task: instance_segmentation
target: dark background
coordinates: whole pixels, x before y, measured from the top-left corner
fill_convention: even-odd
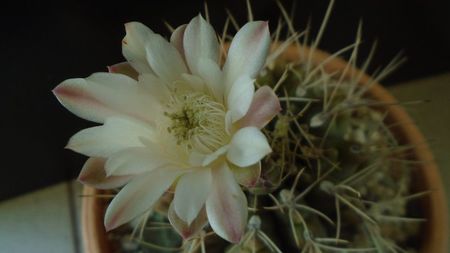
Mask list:
[[[0,13],[1,37],[0,41],[1,57],[0,65],[1,75],[1,154],[0,200],[60,181],[75,178],[86,158],[62,148],[70,136],[79,130],[93,124],[76,117],[60,106],[50,90],[63,80],[74,77],[86,77],[91,73],[106,70],[106,66],[122,61],[121,50],[121,40],[124,35],[123,23],[130,21],[139,21],[151,27],[154,31],[168,36],[169,32],[163,24],[163,19],[174,26],[186,23],[203,9],[203,1],[151,1],[133,2],[129,1],[97,3],[68,0],[56,2],[28,1],[2,2]],[[440,73],[450,70],[450,1],[374,0],[337,0],[329,25],[320,46],[324,50],[332,52],[353,43],[359,19],[363,21],[363,43],[361,47],[361,60],[366,56],[374,40],[378,40],[378,49],[372,67],[386,65],[401,49],[408,59],[407,63],[382,83],[387,85]],[[311,17],[312,35],[316,33],[328,4],[326,0],[297,0],[295,12],[295,27],[303,30]],[[229,9],[242,24],[246,18],[246,5],[244,0],[218,1],[208,1],[212,24],[220,32],[226,17],[225,7]],[[273,30],[280,13],[274,0],[252,0],[256,19],[268,20]],[[283,1],[289,10],[293,1]]]

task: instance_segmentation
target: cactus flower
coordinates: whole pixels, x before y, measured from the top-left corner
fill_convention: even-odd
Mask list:
[[[279,112],[280,106],[277,97],[269,87],[264,86],[255,91],[254,79],[264,65],[270,44],[270,38],[267,22],[257,21],[248,23],[241,28],[232,40],[225,63],[221,66],[219,58],[221,46],[211,25],[199,15],[186,24],[175,29],[168,41],[139,22],[133,22],[125,24],[126,32],[122,50],[127,62],[110,67],[110,73],[95,73],[86,78],[67,79],[52,90],[62,105],[79,117],[102,124],[76,133],[66,147],[90,157],[80,173],[79,180],[89,185],[104,189],[122,187],[109,205],[105,215],[105,227],[109,231],[148,211],[166,191],[173,191],[174,195],[169,214],[169,219],[174,227],[184,238],[188,238],[203,227],[207,220],[214,231],[220,236],[233,243],[240,242],[247,222],[247,201],[240,185],[251,187],[260,176],[260,160],[272,150],[260,129]]]

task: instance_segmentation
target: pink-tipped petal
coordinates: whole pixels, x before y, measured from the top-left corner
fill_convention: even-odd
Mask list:
[[[170,186],[183,171],[167,168],[161,168],[138,177],[134,177],[113,199],[106,210],[104,222],[106,230],[109,231],[125,223],[130,221],[134,218],[153,207],[156,202],[161,196]]]
[[[240,167],[230,163],[229,166],[235,177],[238,183],[248,188],[254,187],[256,184],[261,174],[261,162],[245,167]]]
[[[234,83],[227,97],[227,105],[231,115],[231,122],[233,123],[240,119],[246,115],[250,106],[252,102],[255,89],[254,84],[254,80],[249,77],[245,75],[237,79]]]
[[[186,73],[188,72],[183,59],[180,54],[178,50],[161,36],[157,34],[151,35],[148,43],[146,46],[147,60],[153,70],[160,79],[169,84],[170,84],[179,79],[182,73]]]
[[[209,223],[216,234],[228,241],[234,243],[239,243],[245,231],[248,213],[247,210],[247,200],[245,195],[240,187],[237,183],[232,173],[225,162],[212,169],[213,182],[211,191],[206,202],[206,207]]]
[[[239,126],[242,127],[252,126],[257,127],[261,129],[281,111],[281,108],[279,100],[277,96],[269,86],[263,86],[256,91],[253,97],[253,100],[247,113],[239,122]]]
[[[71,137],[66,147],[79,153],[93,157],[101,157],[106,158],[119,151],[133,147],[143,147],[142,138],[151,139],[154,135],[153,129],[142,123],[122,118],[108,118],[104,125],[85,129],[80,131]]]
[[[175,211],[174,204],[173,201],[170,205],[167,216],[168,216],[169,221],[175,230],[181,235],[184,240],[188,240],[192,238],[198,234],[205,227],[208,222],[206,214],[205,208],[203,208],[199,211],[198,216],[194,219],[190,225],[189,225],[179,217]]]
[[[130,176],[113,176],[107,177],[104,169],[105,163],[105,159],[99,158],[89,158],[85,163],[77,179],[82,183],[94,187],[98,189],[112,189],[120,187],[127,183],[130,179]]]
[[[229,48],[227,59],[224,66],[224,70],[226,90],[228,92],[236,79],[243,75],[247,75],[251,78],[255,78],[260,69],[264,66],[270,44],[270,36],[267,22],[258,21],[248,23],[241,28],[235,36]]]
[[[266,138],[262,132],[258,128],[254,127],[246,127],[240,129],[234,134],[229,147],[227,155],[227,159],[234,164],[240,167],[245,167],[249,166],[258,162],[266,155],[271,152],[271,148]]]
[[[133,175],[147,172],[169,164],[169,160],[162,154],[158,148],[154,147],[134,147],[132,148],[128,148],[117,152],[113,154],[108,159],[105,165],[106,176],[114,175],[118,176],[123,175]]]
[[[103,123],[106,118],[117,116],[126,116],[135,118],[144,121],[151,122],[153,116],[152,112],[158,108],[155,102],[151,99],[151,95],[133,79],[125,75],[112,73],[95,73],[86,78],[81,78],[69,79],[56,86],[53,92],[62,105],[77,116],[94,122]]]
[[[108,72],[112,73],[116,73],[125,75],[130,77],[134,79],[135,80],[139,79],[138,78],[139,73],[133,68],[129,62],[123,62],[108,66]]]
[[[183,24],[175,29],[172,34],[170,38],[170,42],[179,52],[181,56],[185,59],[185,56],[183,44],[184,35],[187,25],[188,24]]]
[[[184,51],[186,58],[187,63],[192,73],[198,75],[199,73],[199,59],[205,58],[217,63],[219,58],[219,45],[217,37],[215,32],[212,26],[200,15],[192,19],[187,26],[184,35],[184,39],[183,43],[184,47]]]
[[[178,217],[189,225],[190,225],[197,216],[204,205],[209,194],[211,187],[212,180],[211,171],[209,168],[196,168],[191,172],[185,174],[178,180],[173,201],[175,210]]]
[[[122,41],[122,54],[133,67],[135,69],[140,73],[153,73],[153,71],[149,65],[146,58],[146,52],[145,47],[148,42],[150,36],[154,33],[146,26],[141,23],[137,22],[130,22],[125,24],[126,35]]]

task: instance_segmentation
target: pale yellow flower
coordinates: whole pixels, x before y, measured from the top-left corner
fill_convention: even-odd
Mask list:
[[[132,22],[125,25],[127,33],[123,41],[123,54],[128,62],[110,67],[111,73],[96,73],[86,78],[68,79],[54,89],[55,95],[66,108],[80,117],[103,124],[83,130],[73,136],[68,143],[68,148],[90,157],[80,174],[81,181],[99,188],[112,188],[124,186],[108,206],[105,217],[105,227],[109,230],[123,224],[150,209],[165,191],[172,186],[175,191],[169,214],[170,221],[185,239],[201,229],[207,216],[208,222],[216,233],[227,240],[235,243],[240,241],[247,221],[247,200],[239,184],[250,186],[256,182],[260,173],[260,160],[272,150],[260,129],[278,113],[280,106],[277,98],[270,88],[264,86],[255,92],[254,79],[265,63],[270,41],[267,23],[259,21],[247,23],[234,37],[223,67],[219,63],[220,46],[215,31],[199,14],[189,24],[178,27],[173,33],[169,42],[140,23]]]

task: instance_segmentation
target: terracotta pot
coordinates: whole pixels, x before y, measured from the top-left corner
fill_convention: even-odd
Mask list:
[[[414,187],[415,191],[432,190],[432,193],[427,197],[422,198],[421,203],[427,222],[423,223],[422,232],[421,253],[448,253],[448,216],[446,200],[442,183],[438,168],[435,163],[431,152],[423,136],[415,125],[408,123],[413,121],[401,106],[389,106],[388,113],[387,122],[406,122],[406,124],[400,124],[393,128],[394,133],[400,143],[405,144],[407,143],[416,145],[413,151],[412,157],[419,161],[426,161],[417,166],[415,177],[416,178]],[[84,248],[86,253],[107,253],[111,252],[111,246],[108,242],[106,233],[103,224],[103,215],[107,204],[105,200],[101,198],[85,197],[82,203],[82,228]],[[389,103],[396,103],[395,98],[385,89],[379,84],[375,84],[369,89],[368,94],[374,99]],[[327,63],[324,67],[327,72],[342,71],[347,64],[344,60],[337,58]],[[296,48],[293,46],[286,50],[282,57],[289,61],[298,61],[301,59]],[[316,64],[322,62],[329,57],[328,53],[317,50],[313,53],[312,62]],[[103,192],[89,187],[84,187],[84,194],[89,195],[100,194]],[[368,84],[371,80],[368,75],[362,74],[361,84]],[[360,71],[352,68],[348,71],[348,75],[361,73]],[[309,54],[309,48],[303,48],[304,56]]]

